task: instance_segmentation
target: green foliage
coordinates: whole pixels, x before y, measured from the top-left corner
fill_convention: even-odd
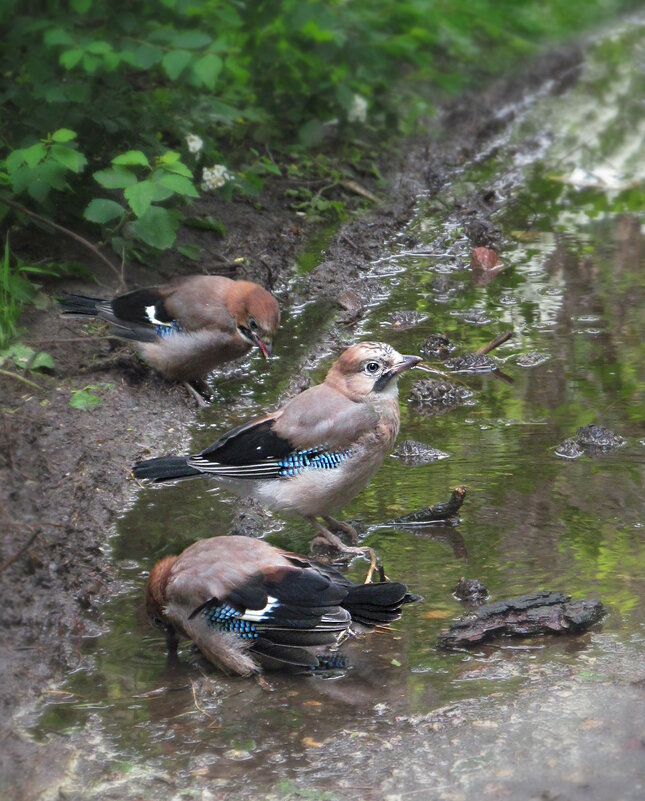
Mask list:
[[[164,0],[118,4],[104,0],[70,0],[70,4],[39,4],[5,0],[3,49],[0,53],[0,101],[4,110],[1,128],[0,196],[76,223],[81,217],[97,226],[119,254],[125,250],[141,257],[146,248],[163,249],[172,246],[183,217],[177,206],[199,196],[188,162],[200,169],[225,171],[205,186],[230,198],[235,191],[257,195],[267,177],[280,174],[282,167],[253,149],[253,142],[269,143],[284,162],[284,148],[296,144],[313,149],[332,134],[346,140],[354,129],[371,135],[411,130],[420,116],[430,110],[439,92],[459,90],[476,75],[498,72],[532,51],[540,39],[567,34],[630,5],[630,0],[524,0],[403,0],[332,0],[238,0]],[[313,214],[342,213],[336,198],[311,197]],[[89,165],[94,181],[83,175]]]
[[[93,409],[102,404],[102,398],[94,393],[98,390],[108,390],[112,389],[113,385],[108,383],[103,385],[88,385],[80,389],[72,390],[69,405],[79,410],[86,411]]]
[[[141,150],[131,150],[113,158],[111,167],[94,173],[93,177],[99,185],[108,190],[121,191],[126,205],[109,198],[93,198],[82,214],[86,220],[107,227],[111,222],[111,240],[113,248],[118,252],[125,250],[134,251],[136,240],[156,249],[163,250],[172,246],[183,215],[176,210],[163,207],[157,204],[166,201],[174,201],[200,197],[193,183],[191,170],[181,162],[180,154],[173,151],[166,151],[151,165],[146,155]]]

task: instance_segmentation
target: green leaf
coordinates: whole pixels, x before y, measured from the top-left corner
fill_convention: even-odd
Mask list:
[[[56,144],[51,147],[50,153],[51,157],[58,162],[63,165],[68,169],[76,173],[80,173],[87,164],[87,159],[83,154],[72,148],[62,145]]]
[[[36,353],[34,357],[29,365],[29,369],[34,371],[42,369],[49,370],[55,370],[55,365],[53,359],[50,354],[43,351]]]
[[[217,78],[221,71],[223,64],[222,58],[212,53],[209,53],[194,62],[192,69],[194,74],[200,83],[210,89],[214,88]]]
[[[126,213],[126,209],[115,201],[103,198],[96,198],[91,201],[83,212],[83,217],[88,220],[100,224],[104,224],[114,219],[123,217]]]
[[[96,71],[101,64],[100,58],[87,53],[83,53],[83,67],[87,73],[92,74]]]
[[[131,150],[112,159],[112,163],[115,165],[140,166],[150,167],[148,159],[142,151],[136,150]]]
[[[88,391],[88,388],[77,390],[73,390],[70,397],[69,405],[74,408],[81,410],[89,410],[101,405],[102,401],[100,397]]]
[[[132,229],[135,235],[144,242],[152,247],[162,250],[170,248],[174,243],[181,218],[181,214],[175,210],[170,210],[155,206],[149,207],[144,215],[132,224]]]
[[[63,51],[59,57],[59,62],[66,70],[72,70],[80,61],[84,54],[82,49],[75,48],[69,50]]]
[[[181,246],[180,245],[177,249],[178,252],[190,259],[196,261],[200,260],[203,252],[203,248],[201,246],[193,244]]]
[[[76,132],[72,130],[64,128],[62,128],[55,131],[51,136],[52,141],[59,143],[64,143],[72,140],[76,138],[77,136]]]
[[[111,44],[105,41],[99,41],[94,41],[87,45],[86,51],[95,55],[104,55],[112,52],[113,48]]]
[[[23,154],[24,160],[28,167],[33,168],[45,158],[47,154],[47,149],[45,145],[41,143],[36,144],[23,150]]]
[[[194,178],[191,170],[185,165],[178,161],[176,162],[167,164],[163,164],[162,168],[165,172],[169,173],[173,173],[184,176],[190,179]]]
[[[19,149],[11,152],[7,158],[6,163],[7,169],[10,174],[16,171],[19,167],[25,163],[24,149]]]
[[[226,236],[226,228],[223,222],[209,215],[205,217],[189,217],[184,220],[184,225],[191,228],[212,231],[217,233],[224,237]]]
[[[94,172],[93,176],[96,181],[104,187],[110,189],[122,189],[136,184],[138,180],[135,174],[123,167],[116,166],[110,169]]]
[[[159,163],[164,164],[173,164],[180,160],[180,153],[174,151],[168,150],[159,157]]]
[[[87,13],[91,9],[93,0],[70,0],[70,4],[72,8],[76,13],[83,14]]]
[[[160,62],[163,56],[163,50],[156,46],[149,44],[143,44],[132,53],[130,59],[129,54],[123,54],[128,62],[142,69],[147,70],[156,64]]]
[[[30,347],[21,343],[16,343],[0,353],[0,363],[4,363],[6,361],[12,361],[15,365],[24,369],[27,369],[35,355],[35,351]]]
[[[148,209],[153,201],[157,199],[156,188],[152,181],[145,180],[128,187],[124,190],[124,195],[133,211],[137,217],[141,217]]]
[[[70,45],[74,43],[74,41],[70,34],[65,30],[61,28],[54,28],[49,30],[44,35],[43,40],[46,46],[65,45]]]
[[[198,198],[199,194],[192,182],[189,178],[177,174],[165,173],[159,178],[158,183],[177,194],[194,198]]]
[[[212,38],[207,34],[201,31],[194,30],[192,31],[182,31],[175,34],[172,39],[172,46],[177,49],[184,49],[191,50],[203,48],[212,42]]]
[[[391,664],[396,667],[400,667],[401,666],[401,662],[398,660],[394,658],[391,660]]]
[[[191,61],[193,57],[189,51],[185,50],[172,50],[164,55],[162,59],[162,66],[168,77],[172,80],[176,80]]]

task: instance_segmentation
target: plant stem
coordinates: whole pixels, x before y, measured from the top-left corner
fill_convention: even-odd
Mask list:
[[[125,289],[126,287],[122,274],[114,264],[105,256],[101,253],[99,249],[88,240],[73,231],[50,220],[28,209],[20,203],[6,198],[0,197],[0,202],[13,208],[28,216],[41,222],[65,234],[81,244],[92,252],[111,269],[118,279],[120,288]]]
[[[0,374],[16,379],[42,392],[43,387],[18,374],[0,368]]]

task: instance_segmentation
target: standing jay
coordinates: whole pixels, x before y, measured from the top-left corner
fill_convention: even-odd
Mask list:
[[[272,352],[272,339],[279,327],[280,313],[276,298],[256,283],[245,281],[235,281],[222,276],[193,275],[180,278],[164,285],[136,290],[107,300],[68,293],[59,299],[63,314],[94,316],[111,323],[113,335],[135,342],[144,360],[169,380],[188,382],[203,393],[203,379],[214,367],[243,356],[255,345],[267,359]]]
[[[421,599],[409,593],[405,585],[390,581],[356,585],[334,569],[272,546],[263,541],[240,536],[221,536],[198,541],[178,556],[166,557],[156,564],[150,574],[146,592],[147,613],[153,624],[165,629],[169,651],[175,651],[180,637],[191,639],[207,659],[228,674],[248,675],[264,669],[289,668],[312,670],[344,666],[344,660],[333,650],[349,632],[387,624],[400,618],[402,605]]]
[[[232,429],[199,454],[186,457],[166,456],[139,462],[134,467],[134,477],[159,482],[207,475],[238,495],[254,497],[267,507],[282,512],[299,514],[311,522],[318,533],[339,550],[348,553],[368,553],[374,562],[372,549],[347,548],[332,532],[332,528],[350,533],[356,542],[356,532],[349,526],[335,520],[329,515],[345,506],[366,486],[392,447],[398,433],[400,420],[397,382],[401,373],[421,361],[418,356],[403,356],[386,343],[364,342],[348,348],[332,366],[323,382],[302,392],[276,411]],[[316,517],[321,517],[327,526],[320,524]]]

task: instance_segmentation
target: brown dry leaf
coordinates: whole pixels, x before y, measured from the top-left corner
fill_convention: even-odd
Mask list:
[[[311,747],[315,748],[323,746],[323,742],[314,740],[313,738],[308,737],[304,737],[302,741],[303,745],[307,747]]]
[[[484,247],[475,247],[471,254],[471,268],[476,271],[488,272],[489,271],[499,267],[501,264],[501,260],[494,250]]]
[[[421,613],[420,617],[424,619],[445,619],[449,617],[448,613],[442,610],[436,609]]]
[[[582,730],[590,730],[597,729],[603,727],[604,723],[602,720],[594,719],[587,719],[580,724],[579,728]]]
[[[310,701],[306,701],[301,705],[306,706],[315,706],[317,707],[322,706],[322,702],[314,700],[308,700]]]

